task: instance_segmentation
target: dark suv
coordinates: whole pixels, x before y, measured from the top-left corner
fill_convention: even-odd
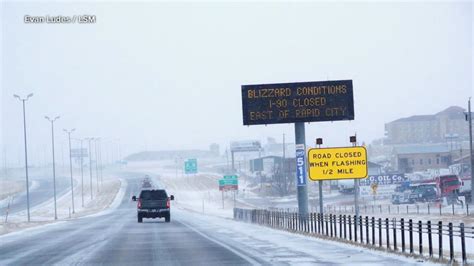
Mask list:
[[[421,202],[432,202],[437,201],[438,197],[438,195],[436,185],[432,185],[428,184],[427,185],[423,184],[421,185],[420,185],[415,189],[414,193],[416,196],[416,201]]]
[[[162,189],[142,190],[138,198],[134,195],[131,200],[137,201],[137,216],[139,224],[143,221],[143,218],[165,218],[165,222],[170,222],[170,201],[175,199],[173,195],[168,196],[166,190]]]

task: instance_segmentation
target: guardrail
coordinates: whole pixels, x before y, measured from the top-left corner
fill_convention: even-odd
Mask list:
[[[452,222],[446,223],[440,221],[433,223],[429,221],[418,221],[393,218],[379,218],[364,216],[311,213],[304,217],[300,216],[297,212],[291,212],[284,210],[245,209],[234,208],[234,219],[278,229],[314,235],[324,236],[329,238],[340,239],[351,242],[407,254],[425,256],[441,260],[448,259],[451,263],[456,261],[466,264],[474,259],[474,226],[466,226],[463,222],[455,226]]]

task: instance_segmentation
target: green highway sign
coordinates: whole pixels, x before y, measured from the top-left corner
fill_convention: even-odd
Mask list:
[[[220,179],[218,180],[219,184],[219,189],[220,191],[233,190],[238,190],[238,177],[235,175],[226,175],[228,176],[224,176],[223,179]]]
[[[198,170],[197,165],[197,159],[188,159],[188,160],[184,162],[185,172],[185,174],[196,174]]]
[[[234,185],[238,185],[238,180],[236,179],[220,179],[219,182],[219,186]]]

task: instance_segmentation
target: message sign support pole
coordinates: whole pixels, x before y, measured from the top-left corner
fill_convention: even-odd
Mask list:
[[[231,157],[232,167],[232,171],[230,172],[235,173],[235,169],[234,156],[234,151],[231,150]]]
[[[297,180],[297,188],[298,208],[299,214],[302,217],[306,217],[308,212],[308,197],[306,181],[306,159],[307,158],[303,158],[304,160],[303,170],[305,174],[303,176],[304,180],[301,182]],[[299,144],[305,146],[305,126],[303,122],[296,122],[295,125],[295,144],[297,145]],[[305,157],[306,157],[306,149],[303,153]],[[298,173],[298,168],[297,171]]]
[[[222,209],[224,209],[224,190],[222,190]]]

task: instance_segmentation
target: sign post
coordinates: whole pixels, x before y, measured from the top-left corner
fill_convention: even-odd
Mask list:
[[[319,212],[322,216],[323,214],[323,207],[324,209],[323,200],[323,181],[321,180],[318,181],[319,193]],[[316,141],[316,147],[320,148],[323,143],[323,139],[321,138],[317,138]]]
[[[232,190],[234,199],[233,198],[234,203],[234,207],[235,209],[236,202],[235,193],[238,189],[238,176],[236,175],[226,175],[222,177],[224,178],[218,180],[219,188],[219,189],[222,193],[222,207],[224,210],[224,192],[230,190]]]
[[[306,179],[307,171],[306,160],[305,131],[305,122],[337,121],[342,120],[354,120],[354,114],[353,96],[352,85],[352,80],[340,80],[336,81],[303,82],[291,83],[248,85],[242,85],[242,98],[243,120],[243,125],[262,125],[284,123],[295,123],[296,165],[296,179],[299,213],[302,217],[306,217],[308,210],[308,199]]]

